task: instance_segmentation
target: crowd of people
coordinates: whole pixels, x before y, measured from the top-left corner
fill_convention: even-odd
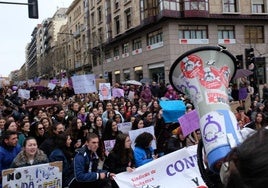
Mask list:
[[[98,93],[77,94],[69,87],[57,87],[53,90],[46,88],[39,89],[34,87],[21,86],[21,88],[30,90],[30,99],[23,99],[18,96],[18,88],[15,90],[7,86],[1,89],[0,106],[1,110],[0,119],[0,133],[1,137],[0,156],[0,171],[13,167],[19,167],[57,161],[63,161],[63,186],[76,187],[76,186],[85,187],[90,185],[95,187],[118,187],[113,178],[114,174],[126,171],[131,172],[136,168],[151,161],[156,159],[161,156],[186,146],[198,143],[198,138],[192,135],[186,138],[183,137],[181,131],[178,131],[178,122],[166,123],[162,116],[163,112],[158,99],[169,100],[185,100],[188,104],[187,108],[194,106],[169,85],[158,84],[153,82],[150,84],[143,84],[142,86],[132,85],[123,85],[116,83],[114,87],[123,89],[125,96],[117,97],[113,97],[109,100],[100,101]],[[137,136],[136,140],[130,140],[130,136],[124,133],[118,129],[118,124],[131,121],[131,130],[135,130],[152,126],[154,127],[155,135],[145,132]],[[29,107],[28,104],[32,101],[45,98],[49,98],[59,102],[55,105]],[[111,151],[107,151],[103,142],[107,140],[115,140],[115,145]],[[151,145],[154,139],[157,144],[157,149],[153,149]],[[135,144],[135,148],[130,147],[133,141]],[[174,136],[176,137],[175,143]]]
[[[201,136],[201,131],[197,130],[185,137],[182,132],[178,122],[166,123],[163,117],[163,111],[158,100],[183,100],[186,107],[185,114],[194,109],[194,106],[186,96],[175,91],[171,85],[153,83],[140,86],[132,85],[122,85],[116,82],[113,87],[124,89],[124,96],[101,101],[97,93],[77,94],[69,87],[57,87],[53,90],[46,88],[39,90],[33,87],[30,88],[26,85],[20,86],[31,90],[29,100],[20,98],[17,91],[8,86],[1,88],[0,107],[0,134],[1,138],[0,151],[0,171],[13,167],[19,167],[57,161],[63,161],[63,187],[70,187],[118,187],[113,178],[118,172],[132,172],[136,168],[169,153],[191,145],[197,144]],[[241,128],[245,126],[256,129],[266,126],[268,114],[268,103],[263,103],[255,97],[250,108],[246,112],[242,102],[235,115]],[[140,133],[135,140],[131,140],[128,134],[122,133],[118,128],[118,123],[132,122],[132,130],[153,126],[155,135],[147,132]],[[42,98],[51,98],[59,103],[51,106],[26,107],[30,102]],[[106,151],[104,143],[105,140],[115,140],[115,144],[110,152]],[[154,139],[156,143],[156,150],[151,146]],[[135,142],[135,148],[131,147],[131,142]]]

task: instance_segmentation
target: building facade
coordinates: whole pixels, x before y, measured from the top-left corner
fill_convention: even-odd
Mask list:
[[[148,78],[158,82],[168,83],[169,72],[172,64],[180,55],[194,48],[204,46],[212,46],[223,45],[234,55],[242,58],[241,68],[248,68],[245,55],[245,50],[253,47],[255,56],[255,70],[256,74],[255,78],[259,85],[267,82],[266,68],[267,70],[268,38],[268,0],[195,0],[83,0],[74,0],[66,12],[67,21],[66,25],[62,25],[57,34],[57,41],[54,46],[55,54],[45,54],[54,62],[51,76],[57,76],[61,72],[65,72],[70,76],[78,74],[82,74],[93,73],[100,77],[104,77],[111,83],[124,81],[130,79],[140,80],[144,78]]]

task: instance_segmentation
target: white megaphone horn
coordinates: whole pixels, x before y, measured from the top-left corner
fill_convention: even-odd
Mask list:
[[[227,89],[230,81],[236,71],[235,57],[225,49],[221,47],[211,46],[207,46],[205,47],[200,47],[189,51],[180,56],[171,66],[169,78],[171,85],[177,90],[187,95],[191,99],[194,104],[199,116],[200,125],[200,129],[208,163],[210,169],[215,172],[219,172],[223,158],[231,151],[229,150],[242,142],[236,117],[235,116],[230,109]]]

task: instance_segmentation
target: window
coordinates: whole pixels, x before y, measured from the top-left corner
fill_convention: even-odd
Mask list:
[[[159,29],[159,30],[152,32],[147,35],[147,45],[150,45],[161,42],[163,41],[162,34],[163,36],[162,29]]]
[[[116,11],[119,7],[119,0],[114,0],[114,8]]]
[[[98,64],[98,58],[97,54],[93,54],[92,60],[93,62],[93,66],[97,66]]]
[[[131,9],[130,8],[126,10],[125,13],[125,21],[126,29],[127,29],[131,28],[132,24],[131,19]]]
[[[141,14],[144,14],[144,17],[145,19],[149,17],[155,16],[159,14],[159,2],[156,0],[141,0],[140,3],[141,10]]]
[[[102,22],[102,7],[101,6],[97,8],[98,16],[98,23]]]
[[[95,15],[93,11],[91,14],[91,23],[92,27],[95,27],[96,23],[95,25]]]
[[[115,34],[119,34],[120,32],[120,17],[118,16],[114,18],[115,28]]]
[[[257,26],[253,25],[255,26],[245,26],[245,43],[250,43],[248,44],[257,43],[264,43],[264,27],[262,26]]]
[[[253,0],[252,3],[252,13],[264,13],[265,11],[264,7],[264,3],[263,0]]]
[[[110,59],[111,58],[111,54],[110,50],[106,50],[105,53],[105,59]]]
[[[132,46],[133,50],[136,50],[142,48],[142,41],[140,37],[135,39],[134,38]]]
[[[114,57],[119,56],[119,47],[118,46],[114,48]]]
[[[182,39],[207,39],[208,37],[208,35],[207,26],[191,26],[183,25],[185,26],[181,25],[183,26],[179,26],[179,38]]]
[[[129,43],[124,43],[122,46],[122,54],[128,53],[129,51]]]
[[[185,10],[208,10],[208,0],[187,0],[184,2],[185,8]]]
[[[103,32],[102,28],[99,28],[98,31],[99,37],[98,42],[99,44],[103,43]]]
[[[237,0],[223,0],[223,12],[231,12],[229,13],[233,12],[237,12]]]
[[[235,37],[235,35],[234,26],[230,26],[227,25],[223,26],[218,26],[218,39],[234,39]]]

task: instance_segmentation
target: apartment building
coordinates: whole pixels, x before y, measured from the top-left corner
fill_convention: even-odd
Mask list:
[[[168,75],[172,64],[183,53],[194,48],[202,46],[215,46],[219,44],[224,46],[234,55],[243,55],[243,59],[245,58],[244,54],[246,48],[253,48],[255,53],[258,76],[258,82],[261,84],[267,81],[266,71],[267,61],[265,56],[268,52],[268,47],[266,42],[268,38],[267,32],[268,4],[267,0],[253,0],[249,1],[237,0],[228,1],[224,0],[215,1],[211,0],[196,1],[184,0],[165,0],[161,1],[151,0],[142,0],[138,1],[128,0],[121,1],[94,0],[89,1],[90,21],[89,37],[92,50],[97,52],[92,54],[92,72],[96,74],[107,77],[110,82],[121,82],[125,80],[132,79],[139,80],[143,78],[150,78],[158,82],[162,81],[166,83],[169,82]],[[244,61],[244,69],[246,65]]]
[[[51,56],[52,61],[54,62],[52,71],[56,69],[51,76],[57,76],[60,72],[64,72],[69,76],[77,74],[82,74],[93,73],[100,77],[104,77],[111,83],[124,81],[130,79],[140,80],[143,78],[149,78],[158,82],[163,82],[168,83],[169,72],[172,64],[180,55],[194,48],[202,46],[215,46],[219,44],[224,46],[234,55],[242,58],[242,68],[247,68],[245,61],[245,49],[253,48],[255,53],[256,77],[258,84],[264,84],[267,80],[266,70],[267,68],[268,46],[267,42],[268,38],[268,0],[165,0],[74,0],[66,12],[67,21],[66,25],[62,25],[57,34],[57,42],[54,46],[56,57]]]

